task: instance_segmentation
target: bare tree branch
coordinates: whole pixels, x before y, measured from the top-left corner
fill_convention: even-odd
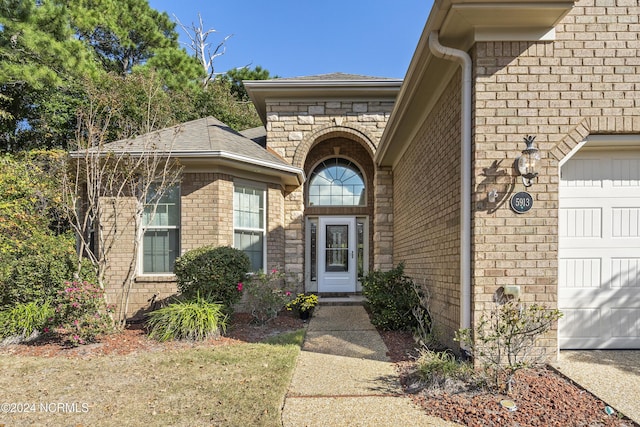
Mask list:
[[[178,161],[173,157],[172,148],[179,131],[179,126],[172,134],[162,133],[171,139],[160,141],[160,133],[151,133],[155,120],[151,106],[155,103],[158,92],[157,86],[150,83],[145,86],[147,115],[138,126],[138,130],[145,133],[137,139],[135,150],[130,150],[134,140],[125,140],[109,144],[107,138],[110,126],[117,115],[121,101],[116,94],[92,92],[87,107],[79,111],[75,145],[67,171],[63,179],[64,204],[77,237],[78,257],[77,269],[79,273],[84,258],[89,259],[96,270],[99,287],[117,291],[119,303],[116,321],[123,327],[126,320],[130,291],[136,278],[141,273],[141,251],[144,234],[143,218],[146,209],[151,209],[152,217],[161,198],[169,188],[179,181],[182,169]],[[111,255],[117,250],[118,259],[126,259],[128,270],[120,283],[106,283],[107,271],[112,264]],[[131,248],[124,251],[122,242],[132,242]],[[148,197],[153,186],[153,197]]]
[[[233,35],[227,36],[211,51],[211,44],[207,40],[210,35],[217,33],[215,29],[204,30],[204,26],[201,14],[198,13],[199,24],[192,23],[190,28],[186,27],[174,14],[175,19],[189,39],[190,43],[183,43],[191,49],[194,53],[195,57],[202,66],[206,76],[203,81],[203,86],[206,87],[210,81],[212,81],[218,73],[215,73],[214,60],[226,53],[226,43]]]

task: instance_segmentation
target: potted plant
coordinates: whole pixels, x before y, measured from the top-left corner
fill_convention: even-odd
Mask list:
[[[286,306],[288,310],[296,310],[299,314],[301,319],[308,319],[311,315],[314,308],[318,303],[318,298],[316,294],[311,294],[307,295],[303,293],[299,293],[296,298],[289,302]]]

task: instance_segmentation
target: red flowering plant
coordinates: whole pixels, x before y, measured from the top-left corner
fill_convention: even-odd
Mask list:
[[[76,346],[96,341],[98,336],[113,331],[113,322],[110,315],[113,311],[113,307],[106,304],[104,290],[94,284],[87,282],[75,282],[66,282],[64,289],[59,291],[55,300],[55,314],[51,321],[55,332],[66,342],[72,346]]]
[[[287,284],[285,278],[285,274],[277,269],[272,269],[268,274],[261,270],[255,274],[249,275],[246,283],[238,283],[237,289],[241,292],[246,290],[246,303],[255,321],[261,324],[264,324],[271,320],[275,319],[280,311],[287,305],[292,298],[292,292],[286,289]]]

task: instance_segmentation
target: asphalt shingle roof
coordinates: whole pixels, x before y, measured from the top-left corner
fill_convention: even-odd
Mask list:
[[[219,156],[224,153],[279,165],[290,167],[284,160],[259,145],[260,139],[267,136],[263,128],[256,128],[245,131],[246,136],[234,130],[214,117],[209,117],[192,121],[136,137],[132,139],[113,142],[105,145],[106,150],[117,152],[136,153],[146,152],[151,149],[166,153],[170,153],[176,157],[185,156],[212,157]]]
[[[266,130],[263,126],[259,126],[261,127],[252,128],[241,131],[240,134],[250,139],[261,146],[266,148]]]

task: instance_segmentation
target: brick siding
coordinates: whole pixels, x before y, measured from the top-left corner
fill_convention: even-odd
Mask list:
[[[460,76],[458,72],[453,78],[429,116],[423,124],[414,141],[401,158],[393,172],[393,260],[395,264],[404,263],[405,273],[426,289],[430,296],[430,308],[435,320],[434,325],[438,338],[448,345],[453,346],[453,332],[459,328],[460,308],[459,276],[460,228],[460,108]]]
[[[471,51],[474,67],[474,94],[472,260],[472,316],[475,322],[482,311],[492,307],[496,290],[505,285],[520,285],[522,300],[557,308],[558,207],[559,161],[590,134],[640,133],[640,103],[638,99],[640,31],[640,8],[635,0],[581,0],[556,28],[556,40],[542,42],[478,42]],[[458,222],[459,194],[459,75],[458,71],[450,80],[449,86],[394,170],[394,262],[405,262],[407,273],[430,290],[437,331],[445,343],[450,344],[453,331],[459,327]],[[525,146],[523,137],[534,134],[542,156],[539,178],[527,190],[534,197],[534,208],[521,216],[510,209],[509,200],[514,193],[525,189],[512,165]],[[556,331],[551,331],[539,345],[553,355],[557,349]],[[499,195],[497,203],[488,203],[487,193],[495,188]]]
[[[227,174],[185,172],[181,182],[181,222],[180,226],[181,254],[193,249],[208,245],[221,246],[233,245],[233,202],[234,176]],[[119,306],[121,300],[122,288],[131,259],[135,229],[132,222],[124,219],[133,216],[134,199],[123,199],[118,203],[119,211],[119,233],[117,247],[110,256],[107,277],[107,293],[109,302]],[[149,309],[152,305],[177,293],[177,286],[173,275],[140,275],[135,279],[135,283],[130,292],[127,314],[132,317],[138,317]],[[283,191],[279,186],[270,183],[267,188],[268,212],[267,219],[267,245],[269,268],[276,268],[284,264]],[[111,214],[105,222],[105,229],[109,229]]]
[[[553,308],[557,306],[558,209],[559,161],[589,134],[639,133],[640,129],[640,104],[638,100],[638,50],[640,46],[640,8],[635,0],[588,0],[577,2],[575,7],[556,29],[557,39],[553,42],[519,43],[478,43],[473,51],[476,83],[475,99],[474,228],[473,248],[475,317],[492,301],[493,294],[500,286],[514,284],[521,286],[521,297],[524,301],[541,303]],[[515,174],[512,165],[525,145],[521,139],[527,135],[535,135],[542,157],[540,176],[527,190],[534,198],[534,208],[522,216],[509,210],[508,201],[512,193],[525,190],[522,182]],[[552,355],[557,348],[556,334],[553,330],[542,343]],[[497,205],[489,204],[486,199],[487,192],[495,188],[500,196]]]

